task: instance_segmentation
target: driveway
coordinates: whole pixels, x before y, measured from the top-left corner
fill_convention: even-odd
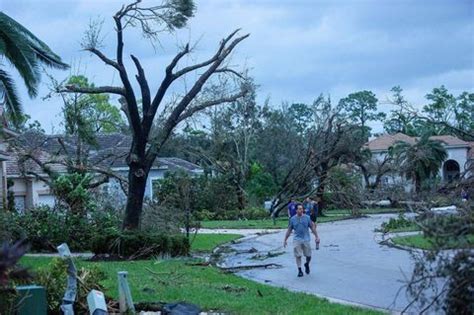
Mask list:
[[[320,250],[316,251],[312,242],[313,258],[311,265],[311,274],[300,278],[296,277],[297,271],[293,255],[291,241],[286,249],[282,247],[285,230],[270,234],[244,238],[242,242],[230,246],[237,251],[225,257],[221,262],[224,267],[272,263],[283,265],[278,269],[265,269],[261,268],[237,271],[238,274],[251,280],[326,297],[334,301],[385,309],[396,312],[402,310],[409,303],[404,290],[396,297],[403,284],[403,280],[411,275],[412,269],[411,255],[406,251],[379,245],[376,239],[378,233],[374,233],[374,229],[395,215],[385,214],[356,219],[320,224],[317,229],[321,239]],[[281,255],[263,260],[252,259],[257,254],[261,255],[270,251]],[[415,313],[417,309],[411,309]]]

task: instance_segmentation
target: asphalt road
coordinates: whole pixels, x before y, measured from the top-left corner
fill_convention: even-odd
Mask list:
[[[297,279],[297,271],[292,249],[291,241],[286,249],[282,247],[285,231],[259,236],[247,236],[242,242],[231,246],[239,252],[228,255],[223,261],[223,265],[228,267],[252,264],[261,264],[272,263],[283,265],[280,269],[267,269],[259,268],[239,271],[238,274],[246,278],[271,285],[280,286],[292,290],[305,292],[326,297],[337,302],[351,303],[398,312],[404,309],[409,300],[404,289],[400,291],[406,278],[410,276],[413,267],[409,252],[379,244],[374,229],[394,215],[375,215],[365,218],[320,224],[318,229],[321,240],[320,249],[316,252],[313,238],[311,243],[312,249],[311,274]],[[281,255],[262,260],[255,260],[255,255],[263,255],[270,251]],[[418,313],[417,308],[411,308],[408,313]]]

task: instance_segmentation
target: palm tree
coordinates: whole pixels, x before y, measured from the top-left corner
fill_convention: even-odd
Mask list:
[[[414,181],[415,185],[415,189],[418,194],[421,190],[421,183],[423,180],[431,178],[437,175],[443,162],[447,157],[447,153],[441,142],[429,139],[429,134],[425,134],[420,138],[415,140],[415,144],[410,144],[406,142],[398,142],[391,148],[390,153],[396,160],[400,166],[402,174],[404,174],[406,178]]]
[[[2,12],[0,12],[0,62],[5,58],[10,65],[14,67],[22,78],[27,88],[30,97],[36,97],[41,76],[41,65],[59,69],[67,69],[68,65],[62,62],[60,57],[55,54],[47,45],[35,36],[27,29],[17,22]],[[14,81],[9,73],[4,70],[4,64],[0,64],[0,103],[5,106],[11,119],[13,124],[17,124],[21,120],[22,114],[22,108],[17,90]]]

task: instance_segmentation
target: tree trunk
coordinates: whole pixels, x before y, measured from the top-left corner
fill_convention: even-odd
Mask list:
[[[318,186],[317,193],[316,193],[318,205],[318,216],[323,216],[325,215],[323,211],[323,210],[325,206],[324,194],[325,186],[326,185],[322,184]]]
[[[415,176],[415,190],[416,194],[419,194],[421,191],[421,180],[420,176],[416,175]]]
[[[238,207],[240,213],[239,214],[240,217],[244,217],[242,215],[242,212],[245,208],[246,203],[245,196],[244,192],[240,186],[241,185],[237,185],[237,192],[236,190],[237,195]]]
[[[145,191],[148,172],[149,171],[138,165],[132,164],[129,171],[129,181],[127,201],[124,218],[123,225],[123,229],[133,230],[139,228],[140,219],[143,206],[144,195]]]
[[[242,218],[242,213],[246,206],[245,193],[243,189],[243,185],[241,183],[242,181],[239,173],[237,176],[233,181],[235,189],[235,191],[237,199],[237,204],[239,212],[239,217]]]
[[[323,171],[319,179],[320,182],[318,186],[316,196],[317,196],[318,206],[318,216],[324,216],[325,214],[323,210],[324,210],[325,206],[324,194],[325,188],[325,182],[327,178],[327,171]]]

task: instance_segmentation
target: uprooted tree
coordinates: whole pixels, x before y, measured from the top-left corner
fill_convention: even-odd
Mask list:
[[[129,167],[128,182],[128,193],[123,228],[128,229],[138,229],[143,205],[145,187],[149,171],[163,146],[179,123],[205,108],[235,101],[246,94],[246,80],[243,75],[229,66],[227,61],[237,45],[250,35],[237,36],[238,29],[221,41],[214,55],[205,61],[180,68],[178,66],[179,62],[192,51],[188,43],[175,56],[167,66],[162,80],[153,96],[151,85],[139,60],[134,54],[130,56],[136,68],[136,78],[142,97],[138,97],[130,78],[130,71],[124,64],[124,33],[128,27],[139,27],[145,38],[156,41],[161,31],[171,31],[184,26],[189,18],[193,16],[195,7],[192,0],[166,0],[159,5],[144,7],[139,0],[122,7],[113,17],[115,25],[116,39],[116,58],[109,58],[100,48],[100,28],[92,28],[86,33],[84,49],[95,55],[119,74],[122,86],[101,86],[84,88],[76,85],[66,85],[65,90],[71,92],[79,92],[89,94],[108,93],[120,96],[120,101],[132,132],[132,143],[126,161]],[[189,87],[180,95],[176,95],[176,90],[172,90],[174,95],[168,96],[170,89],[178,79],[184,79],[190,73],[198,77]],[[206,89],[211,88],[215,90],[216,86],[222,88],[218,98],[215,98],[216,93],[206,93]]]
[[[474,253],[472,249],[472,236],[474,232],[474,204],[472,200],[460,200],[459,195],[462,188],[472,192],[468,182],[464,180],[458,180],[456,189],[452,190],[447,198],[457,206],[457,213],[440,215],[434,213],[425,206],[414,210],[420,215],[417,221],[424,237],[428,239],[431,249],[423,251],[411,249],[410,253],[414,262],[413,273],[406,280],[405,286],[410,298],[409,303],[401,313],[410,312],[414,304],[418,308],[417,313],[423,314],[428,313],[441,313],[451,315],[474,314],[474,301],[472,297],[474,286]]]
[[[299,156],[290,167],[280,186],[278,193],[274,196],[273,211],[273,216],[277,216],[280,211],[286,206],[290,197],[305,197],[314,194],[318,200],[319,211],[321,215],[326,203],[324,197],[328,180],[329,172],[337,166],[344,164],[354,163],[361,151],[361,147],[365,141],[365,130],[358,125],[348,122],[347,118],[343,112],[341,106],[333,106],[329,100],[320,95],[311,107],[311,119],[306,123],[310,126],[304,136],[304,142],[298,150]]]

